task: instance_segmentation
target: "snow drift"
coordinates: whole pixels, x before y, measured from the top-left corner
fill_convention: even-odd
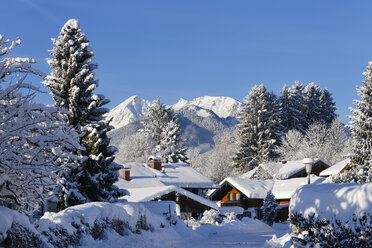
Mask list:
[[[329,220],[337,218],[337,220],[346,221],[354,214],[358,217],[368,214],[372,215],[372,183],[365,184],[330,184],[306,185],[298,189],[292,197],[290,203],[290,212],[301,214],[305,219],[313,215],[317,218],[321,219],[325,218]]]
[[[331,184],[309,185],[304,186],[298,189],[292,197],[290,205],[290,220],[292,231],[292,240],[295,247],[300,246],[312,246],[315,244],[321,247],[370,247],[372,239],[372,183],[364,184]]]

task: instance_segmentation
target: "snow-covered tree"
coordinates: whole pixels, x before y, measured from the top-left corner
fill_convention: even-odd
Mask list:
[[[298,157],[303,155],[299,155],[303,141],[303,135],[300,131],[293,129],[287,132],[282,138],[280,146],[276,147],[276,151],[282,159],[287,160],[295,160],[302,159]]]
[[[98,67],[93,62],[93,52],[86,37],[80,28],[78,20],[70,19],[62,28],[58,39],[53,39],[54,48],[50,52],[53,58],[47,60],[52,72],[43,83],[49,89],[56,106],[67,110],[66,120],[68,124],[72,126],[81,134],[80,143],[86,149],[77,151],[88,157],[73,173],[73,176],[64,179],[68,181],[77,183],[82,196],[77,198],[69,204],[73,205],[91,201],[112,201],[124,193],[113,184],[117,181],[119,175],[118,170],[122,167],[113,162],[116,148],[109,145],[110,141],[106,133],[114,128],[109,125],[110,120],[105,120],[104,115],[109,110],[103,107],[110,101],[102,95],[92,94],[98,85],[98,81],[94,79],[94,70]]]
[[[254,86],[244,101],[244,105],[238,119],[239,140],[238,149],[234,158],[234,163],[235,167],[242,168],[245,170],[250,170],[262,162],[275,157],[275,134],[273,128],[275,124],[275,114],[271,111],[271,106],[268,105],[272,104],[271,98],[264,85],[259,86]]]
[[[364,72],[365,79],[363,82],[363,86],[357,88],[357,92],[361,99],[359,100],[354,100],[355,108],[350,109],[354,115],[349,116],[352,125],[350,126],[352,133],[354,146],[353,151],[351,168],[352,169],[340,175],[338,181],[345,182],[358,182],[356,183],[372,182],[372,99],[372,62],[369,62],[366,73]]]
[[[323,89],[322,92],[322,94],[320,98],[321,120],[325,122],[326,124],[330,125],[337,116],[335,113],[336,110],[335,103],[331,94],[328,90],[329,89]]]
[[[143,132],[154,140],[157,145],[154,152],[158,155],[162,157],[163,162],[167,163],[186,162],[187,160],[186,153],[186,149],[182,147],[181,136],[181,131],[179,123],[177,118],[171,109],[165,107],[165,105],[160,103],[160,99],[156,99],[153,103],[148,109],[147,113],[145,115],[145,119],[142,123],[144,126]]]
[[[269,101],[268,105],[267,112],[271,114],[270,118],[271,118],[272,137],[275,139],[275,146],[279,145],[281,137],[285,134],[287,130],[283,123],[281,112],[281,106],[279,98],[272,92],[271,92],[268,99]],[[274,150],[272,153],[272,158],[276,157],[277,155]]]
[[[292,85],[290,95],[290,104],[289,102],[290,111],[288,114],[289,121],[288,122],[288,130],[294,129],[304,133],[309,124],[309,123],[305,116],[305,107],[304,92],[304,87],[300,82],[296,81],[294,85]]]
[[[276,150],[284,160],[299,160],[308,157],[312,157],[321,158],[332,163],[335,163],[345,158],[350,152],[350,140],[345,127],[337,117],[330,126],[323,122],[315,122],[309,127],[303,136],[299,131],[291,130],[283,137],[281,145]]]
[[[307,122],[304,115],[304,107],[303,86],[299,82],[295,82],[295,84],[291,88],[286,85],[285,84],[281,91],[281,95],[279,98],[279,111],[284,133],[285,133],[289,130],[297,130],[303,133],[305,130],[304,126]]]
[[[203,166],[201,172],[212,180],[217,183],[221,182],[223,179],[229,176],[237,176],[240,172],[233,165],[233,157],[236,150],[236,141],[237,135],[235,130],[226,129],[221,135],[216,142],[215,147],[204,155],[206,157],[204,161],[201,162]]]
[[[163,162],[167,163],[171,163],[186,162],[187,160],[186,153],[186,149],[182,147],[181,132],[180,126],[176,117],[171,112],[172,118],[165,127],[162,132],[162,138],[159,144],[155,149],[157,154],[161,155]]]
[[[160,99],[158,97],[151,105],[148,109],[145,115],[145,119],[142,123],[144,127],[144,129],[142,130],[145,134],[150,136],[157,144],[160,144],[162,137],[163,131],[166,127],[171,118],[170,113],[166,107],[165,105],[160,103]]]
[[[133,162],[145,163],[148,161],[148,157],[153,154],[156,144],[153,139],[140,132],[136,132],[135,134],[127,136],[122,140],[118,147],[119,151],[117,158],[119,161],[124,163]]]
[[[281,123],[283,126],[283,132],[287,134],[288,130],[293,129],[291,122],[291,98],[290,100],[291,89],[286,85],[285,84],[281,91],[281,95],[279,98],[279,111]]]
[[[326,89],[322,90],[319,86],[314,83],[311,83],[306,86],[304,90],[305,110],[305,116],[310,126],[313,122],[320,121],[325,123],[329,126],[337,116],[335,113],[336,107],[335,109],[335,104],[332,97],[330,92]]]
[[[263,202],[263,204],[261,208],[262,209],[263,219],[264,222],[269,225],[272,226],[275,220],[276,214],[276,209],[278,205],[274,196],[271,191],[269,191],[266,196]]]
[[[317,121],[321,121],[322,113],[321,105],[321,101],[322,91],[320,87],[314,83],[309,83],[311,84],[306,85],[304,89],[304,96],[305,116],[310,126],[313,122]]]
[[[30,213],[39,208],[44,200],[49,196],[49,192],[57,189],[61,191],[60,197],[68,197],[70,192],[76,191],[75,185],[68,185],[61,181],[61,175],[69,173],[82,158],[70,153],[74,150],[80,148],[78,135],[72,128],[67,125],[56,108],[48,107],[33,102],[34,93],[37,89],[24,82],[26,76],[21,74],[32,73],[43,77],[45,75],[30,67],[34,60],[27,58],[12,58],[9,54],[13,48],[20,44],[20,40],[5,40],[0,34],[0,58],[5,55],[6,57],[0,61],[0,148],[2,152],[0,163],[0,202],[8,206],[14,206],[23,213]],[[22,95],[22,89],[27,89],[28,95]],[[15,78],[17,78],[15,84],[10,82]],[[3,83],[10,83],[4,88]]]

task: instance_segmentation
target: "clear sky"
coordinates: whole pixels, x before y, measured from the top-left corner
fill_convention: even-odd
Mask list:
[[[95,61],[99,67],[96,71],[96,78],[100,80],[100,86],[97,91],[112,100],[108,108],[112,108],[130,96],[138,95],[148,100],[153,100],[159,96],[165,104],[175,104],[180,97],[188,100],[205,95],[232,97],[242,101],[249,92],[253,85],[263,83],[268,89],[278,93],[284,84],[291,85],[297,80],[304,84],[314,82],[323,88],[328,88],[336,101],[337,111],[343,121],[347,122],[348,108],[352,106],[353,99],[357,99],[356,86],[362,85],[362,74],[369,60],[372,60],[372,38],[371,23],[372,1],[328,0],[259,1],[237,0],[224,1],[214,0],[150,0],[146,1],[138,0],[100,0],[1,0],[0,31],[6,38],[21,37],[23,44],[13,52],[13,56],[25,56],[34,58],[39,62],[34,66],[48,74],[50,70],[44,59],[50,56],[48,52],[52,47],[51,38],[56,38],[65,22],[71,18],[79,19],[82,30],[86,35],[95,53]],[[39,102],[52,103],[51,97],[46,94],[38,98]],[[43,88],[39,79],[30,78],[34,84]]]

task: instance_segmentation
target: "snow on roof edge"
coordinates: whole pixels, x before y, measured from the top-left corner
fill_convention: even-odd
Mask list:
[[[181,188],[177,186],[171,185],[173,186],[169,186],[159,187],[159,191],[153,193],[143,198],[139,198],[136,202],[149,201],[153,200],[156,198],[174,191],[191,199],[212,208],[217,210],[218,208],[217,204],[211,201],[193,193]],[[130,198],[125,198],[129,201],[130,201]]]

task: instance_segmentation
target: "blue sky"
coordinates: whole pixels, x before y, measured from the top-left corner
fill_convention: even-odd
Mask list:
[[[348,108],[352,106],[353,99],[357,99],[356,86],[361,86],[366,65],[372,58],[372,34],[370,25],[372,1],[300,1],[270,1],[168,0],[130,1],[66,0],[62,1],[50,0],[6,0],[1,2],[0,31],[6,38],[21,37],[23,44],[13,52],[13,56],[26,56],[34,58],[38,61],[35,67],[49,74],[49,68],[45,61],[45,57],[50,57],[47,50],[52,48],[51,38],[56,38],[61,28],[68,19],[73,18],[79,19],[82,30],[90,41],[95,54],[95,61],[99,67],[95,77],[100,80],[100,86],[97,91],[111,100],[110,109],[132,95],[138,95],[148,100],[153,100],[159,96],[165,104],[175,104],[180,97],[190,100],[203,95],[227,96],[242,100],[249,92],[253,85],[263,83],[268,89],[278,93],[284,84],[291,85],[297,80],[304,84],[314,82],[323,88],[328,88],[336,101],[337,111],[343,121],[347,122]],[[37,97],[39,102],[52,103],[48,94]],[[42,87],[39,79],[29,78],[34,84]]]

